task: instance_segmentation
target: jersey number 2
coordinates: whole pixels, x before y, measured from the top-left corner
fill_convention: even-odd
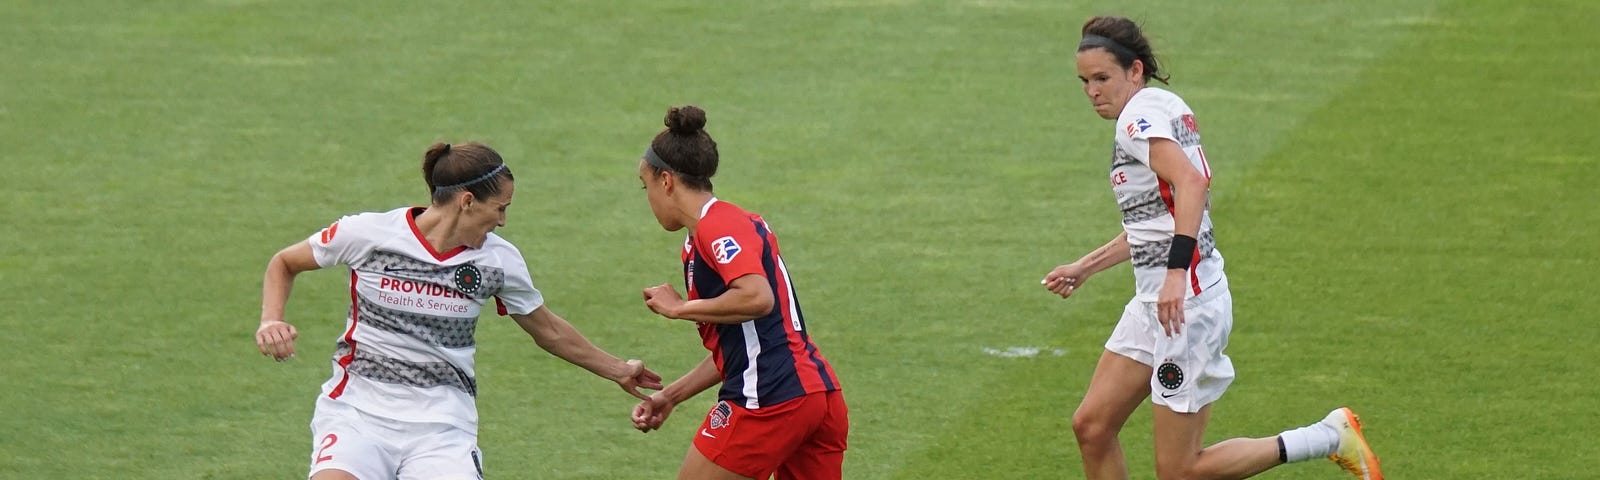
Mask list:
[[[317,457],[314,462],[314,464],[333,459],[333,455],[322,455],[327,449],[335,444],[338,438],[336,434],[330,433],[323,437],[321,447],[317,452]]]

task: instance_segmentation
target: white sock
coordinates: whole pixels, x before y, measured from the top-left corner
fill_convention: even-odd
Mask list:
[[[1339,445],[1339,432],[1333,427],[1322,422],[1318,422],[1307,426],[1283,432],[1278,437],[1283,454],[1282,459],[1287,463],[1297,462],[1310,459],[1326,457],[1336,452]]]

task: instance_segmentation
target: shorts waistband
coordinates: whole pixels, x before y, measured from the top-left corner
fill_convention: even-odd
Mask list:
[[[1206,303],[1229,291],[1227,278],[1223,277],[1211,285],[1203,288],[1201,293],[1185,300],[1185,307],[1195,307]]]

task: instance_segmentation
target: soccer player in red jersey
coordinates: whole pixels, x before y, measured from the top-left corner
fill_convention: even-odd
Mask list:
[[[704,131],[705,111],[693,106],[671,107],[664,122],[668,128],[655,136],[639,163],[639,176],[656,219],[667,231],[690,230],[682,252],[687,299],[666,283],[643,290],[646,307],[667,318],[694,321],[709,355],[696,367],[633,409],[635,427],[646,432],[658,428],[677,404],[720,383],[718,398],[700,427],[680,469],[679,479],[794,479],[819,480],[840,479],[848,429],[847,410],[836,374],[812,341],[774,232],[761,217],[715,197],[710,180],[719,165],[715,141]]]

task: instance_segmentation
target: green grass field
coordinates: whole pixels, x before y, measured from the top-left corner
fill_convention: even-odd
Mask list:
[[[302,275],[288,311],[301,333],[299,360],[278,365],[254,353],[262,269],[271,254],[345,214],[425,202],[418,160],[432,141],[484,140],[504,153],[518,173],[517,199],[502,235],[519,245],[550,304],[603,347],[675,378],[705,355],[690,324],[655,318],[639,301],[641,287],[680,280],[679,235],[658,229],[634,177],[636,161],[669,104],[704,106],[723,158],[717,194],[764,214],[779,235],[817,342],[839,372],[853,411],[847,479],[999,479],[1082,478],[1068,420],[1133,283],[1127,266],[1106,272],[1068,302],[1039,289],[1039,276],[1111,238],[1119,218],[1105,179],[1112,126],[1089,111],[1070,63],[1083,19],[1113,12],[1142,18],[1180,93],[1198,113],[1215,176],[1213,213],[1235,296],[1236,322],[1230,350],[1240,377],[1215,409],[1208,439],[1273,435],[1347,403],[1360,411],[1391,479],[1596,478],[1598,291],[1586,278],[1600,266],[1599,136],[1600,4],[1591,1],[1193,2],[1067,2],[1046,0],[737,2],[330,2],[249,0],[81,2],[10,0],[0,12],[0,163],[6,190],[0,205],[0,478],[303,478],[310,448],[309,414],[348,301],[340,272]],[[609,384],[542,352],[507,319],[486,316],[478,331],[481,444],[490,478],[605,479],[672,478],[711,395],[684,404],[661,432],[638,434],[625,418],[633,402]],[[1134,478],[1153,479],[1148,407],[1137,412],[1122,435]],[[1265,479],[1335,479],[1344,475],[1322,460],[1275,469]],[[1061,350],[1033,358],[1001,358],[984,352],[1018,345]]]

